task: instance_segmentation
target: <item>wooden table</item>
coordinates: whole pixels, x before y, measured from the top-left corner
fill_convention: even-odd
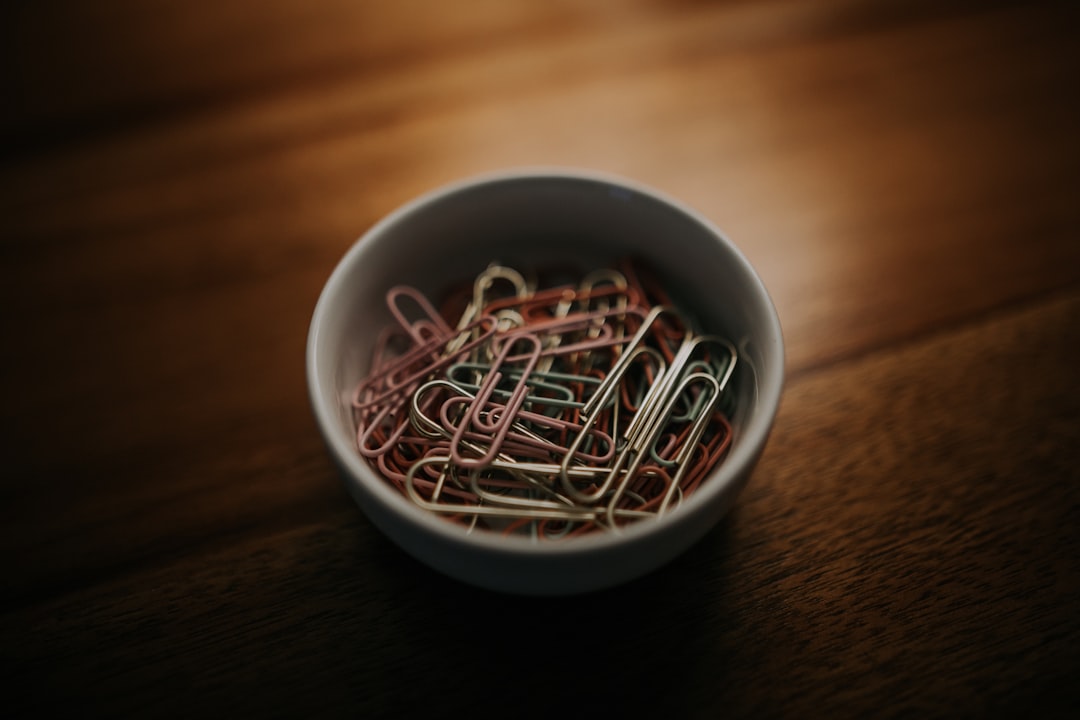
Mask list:
[[[898,2],[439,2],[102,0],[98,2],[12,3],[2,11],[4,113],[0,185],[3,444],[2,716],[35,718],[56,707],[93,716],[382,716],[466,714],[853,717],[1077,712],[1080,704],[1080,119],[1078,16],[1066,3]],[[457,584],[418,564],[381,535],[348,498],[312,421],[304,378],[305,333],[319,291],[339,257],[373,222],[416,194],[476,172],[531,164],[575,166],[622,174],[678,197],[723,227],[756,266],[774,298],[786,333],[788,381],[776,427],[756,474],[729,516],[694,548],[655,574],[607,592],[553,601],[500,596]]]

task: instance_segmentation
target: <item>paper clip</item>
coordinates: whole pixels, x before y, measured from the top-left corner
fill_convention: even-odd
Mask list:
[[[355,387],[351,402],[359,453],[415,504],[473,531],[480,528],[553,542],[593,532],[617,532],[628,524],[657,519],[677,509],[723,459],[734,437],[728,416],[734,409],[735,395],[728,392],[740,355],[723,336],[698,334],[658,284],[639,268],[625,262],[620,268],[589,271],[579,282],[542,287],[541,273],[529,279],[510,267],[490,264],[457,300],[442,303],[443,312],[416,288],[398,285],[389,290],[385,299],[394,322],[377,336],[369,374]],[[458,317],[444,314],[453,307]]]

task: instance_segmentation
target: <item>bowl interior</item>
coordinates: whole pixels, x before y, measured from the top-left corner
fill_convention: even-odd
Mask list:
[[[648,190],[624,182],[585,176],[555,174],[503,176],[451,186],[406,205],[379,223],[352,248],[332,275],[316,310],[309,347],[309,376],[314,404],[331,447],[354,481],[383,483],[354,450],[355,433],[347,402],[354,388],[367,372],[375,336],[391,321],[384,297],[393,285],[409,284],[423,291],[436,303],[444,290],[473,278],[493,261],[519,269],[571,266],[583,271],[615,265],[621,257],[638,257],[667,289],[680,308],[705,331],[726,337],[740,350],[737,371],[731,382],[738,406],[732,421],[734,439],[729,455],[686,503],[708,502],[697,497],[719,492],[717,476],[725,466],[752,464],[764,443],[779,398],[783,359],[779,325],[767,293],[747,261],[727,240],[698,215]],[[409,504],[402,496],[391,503]]]

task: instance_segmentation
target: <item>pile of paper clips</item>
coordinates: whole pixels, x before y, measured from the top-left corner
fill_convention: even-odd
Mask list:
[[[696,333],[659,286],[632,263],[625,262],[616,270],[595,271],[574,284],[557,284],[542,289],[511,268],[492,264],[438,312],[426,296],[410,286],[397,286],[388,291],[387,302],[395,321],[379,335],[369,375],[356,387],[352,400],[359,452],[418,506],[476,528],[554,539],[600,530],[615,531],[629,523],[666,514],[693,492],[725,454],[731,442],[731,393],[727,391],[738,358],[735,348],[724,338]]]

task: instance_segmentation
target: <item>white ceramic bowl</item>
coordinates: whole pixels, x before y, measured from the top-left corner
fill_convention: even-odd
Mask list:
[[[406,204],[375,225],[347,252],[330,277],[315,308],[307,345],[307,378],[316,420],[351,494],[370,520],[407,552],[432,567],[465,582],[500,591],[540,595],[572,594],[614,585],[646,573],[667,562],[696,542],[722,517],[745,484],[764,447],[779,404],[783,380],[783,346],[779,320],[765,288],[747,260],[723,234],[700,215],[657,192],[625,180],[594,174],[560,171],[520,171],[480,177],[449,185]],[[413,504],[359,456],[348,402],[353,389],[366,373],[375,335],[391,321],[384,302],[389,287],[408,283],[434,296],[456,282],[471,280],[493,260],[516,268],[549,267],[566,260],[586,269],[610,266],[625,255],[644,258],[654,272],[707,331],[726,336],[740,348],[739,371],[732,381],[739,408],[732,419],[734,438],[728,455],[678,508],[658,520],[633,523],[618,534],[597,533],[560,541],[540,541],[482,531],[472,533]]]

